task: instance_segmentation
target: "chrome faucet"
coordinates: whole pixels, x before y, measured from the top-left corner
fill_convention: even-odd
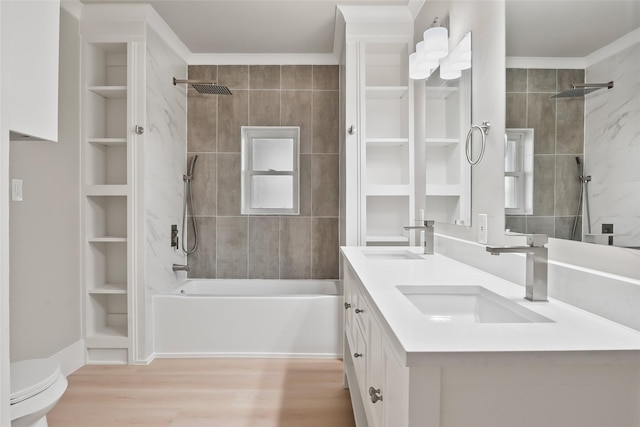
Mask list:
[[[530,301],[547,301],[548,287],[547,274],[548,266],[548,249],[544,246],[548,241],[548,236],[541,234],[526,235],[526,246],[511,246],[499,247],[487,246],[486,249],[492,255],[499,255],[502,253],[526,253],[526,294],[525,298]]]
[[[190,271],[190,267],[187,265],[172,264],[172,269],[174,272],[179,271],[186,271],[186,272]]]
[[[423,220],[424,225],[416,226],[404,226],[403,229],[406,230],[425,230],[424,254],[434,254],[434,220]]]

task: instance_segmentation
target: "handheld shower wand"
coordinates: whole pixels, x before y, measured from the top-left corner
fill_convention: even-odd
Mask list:
[[[193,200],[192,181],[195,170],[195,166],[198,156],[199,155],[194,155],[191,160],[187,175],[183,175],[184,187],[183,207],[182,230],[182,250],[184,254],[188,256],[192,254],[196,251],[198,244],[198,232],[196,219],[193,206]],[[187,222],[187,215],[188,205],[191,212],[191,223],[192,225],[194,242],[192,247],[185,246]]]

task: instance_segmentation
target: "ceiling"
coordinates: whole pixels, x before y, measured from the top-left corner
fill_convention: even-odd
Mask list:
[[[416,13],[423,0],[163,0],[80,0],[84,3],[150,3],[178,36],[193,53],[240,54],[262,53],[275,54],[333,54],[336,4],[385,5],[411,5]],[[506,0],[507,56],[560,57],[584,57],[640,26],[640,0],[617,1],[613,0],[585,1],[581,0]],[[427,8],[436,0],[426,0],[423,7]]]
[[[623,1],[607,0],[593,1],[571,0],[558,1],[544,0],[506,0],[506,46],[507,56],[539,57],[584,57],[603,47],[640,26],[640,0]]]

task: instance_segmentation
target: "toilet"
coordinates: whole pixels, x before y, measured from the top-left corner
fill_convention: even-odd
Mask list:
[[[59,363],[48,359],[33,359],[10,363],[10,403],[11,427],[48,427],[46,414],[52,409],[62,396],[67,387],[67,380],[61,371]]]

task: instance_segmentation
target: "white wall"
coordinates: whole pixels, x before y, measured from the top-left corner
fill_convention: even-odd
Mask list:
[[[7,41],[2,37],[2,33],[0,30],[0,233],[3,237],[0,241],[0,425],[5,426],[10,424],[9,398],[10,394],[9,373],[9,360],[10,346],[9,337],[10,333],[9,328],[9,239],[4,236],[9,236],[9,191],[9,135],[7,102],[4,89],[8,83],[5,69],[6,65],[5,50],[2,45]],[[2,18],[3,7],[0,1],[0,21]]]
[[[79,262],[79,142],[79,22],[67,12],[61,10],[59,94],[59,142],[33,141],[10,142],[10,177],[24,180],[24,202],[10,202],[10,321],[11,361],[29,358],[49,357],[81,339],[81,292]]]
[[[435,228],[437,233],[473,241],[477,240],[478,230],[477,214],[484,213],[488,215],[489,243],[494,244],[501,243],[504,227],[504,194],[502,170],[504,162],[505,104],[506,91],[505,86],[505,1],[431,1],[427,0],[415,21],[415,39],[419,42],[425,29],[429,28],[434,18],[438,16],[442,20],[449,18],[449,28],[450,46],[455,46],[468,31],[472,31],[473,57],[472,82],[472,124],[478,124],[488,120],[492,126],[487,139],[487,147],[483,160],[472,169],[472,207],[471,228],[438,223]],[[416,126],[424,126],[421,118],[416,116]]]

